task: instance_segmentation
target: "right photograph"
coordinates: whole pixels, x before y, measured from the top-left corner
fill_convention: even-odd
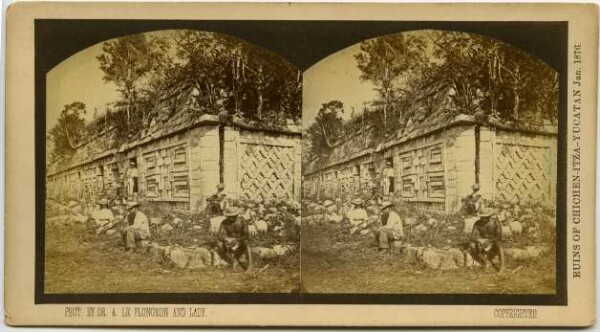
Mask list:
[[[421,30],[388,35],[362,41],[325,58],[304,73],[303,92],[301,277],[303,292],[334,294],[556,294],[556,214],[558,111],[559,79],[555,69],[531,55],[503,41],[482,35],[453,31]]]

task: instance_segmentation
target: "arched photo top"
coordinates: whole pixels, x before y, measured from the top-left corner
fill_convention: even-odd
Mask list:
[[[556,128],[558,113],[558,74],[551,66],[517,48],[496,39],[481,35],[461,32],[434,30],[420,30],[387,35],[366,40],[335,53],[317,63],[304,73],[303,126],[316,154],[324,153],[334,145],[339,144],[349,136],[368,127],[375,127],[377,140],[392,137],[433,122],[449,121],[460,115],[468,116],[481,123],[531,130],[543,130],[548,127]]]
[[[279,129],[295,124],[301,118],[301,73],[296,67],[277,55],[265,49],[230,35],[196,30],[164,30],[124,36],[102,42],[82,50],[65,60],[48,72],[46,86],[46,130],[58,153],[68,152],[94,133],[110,130],[116,146],[153,130],[155,126],[166,123],[175,116],[186,118],[190,121],[204,115],[219,116],[223,119],[237,119],[255,127]],[[70,130],[68,138],[64,130],[66,122]]]

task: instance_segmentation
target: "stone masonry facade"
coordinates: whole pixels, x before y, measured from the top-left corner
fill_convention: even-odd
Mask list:
[[[482,197],[489,200],[510,201],[533,201],[554,203],[556,199],[556,183],[557,137],[556,130],[550,129],[536,132],[478,125],[469,118],[463,118],[418,135],[392,140],[369,149],[348,159],[337,160],[330,164],[305,170],[303,177],[303,197],[333,198],[360,194],[368,197],[374,188],[381,188],[382,176],[387,163],[391,162],[393,166],[393,195],[411,205],[448,212],[456,212],[461,208],[461,199],[470,194],[474,183],[480,183]]]
[[[300,195],[300,152],[301,135],[298,131],[288,130],[274,131],[235,125],[231,123],[223,124],[213,121],[207,121],[167,135],[125,145],[118,150],[113,149],[84,158],[80,163],[66,167],[49,167],[47,174],[47,197],[60,197],[73,200],[113,197],[120,193],[166,208],[198,212],[204,209],[207,197],[215,193],[217,184],[222,182],[226,185],[225,192],[231,199],[298,200]]]

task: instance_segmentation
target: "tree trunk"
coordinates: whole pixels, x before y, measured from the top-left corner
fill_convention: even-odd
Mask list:
[[[70,136],[67,128],[66,125],[63,125],[63,128],[66,134],[68,142],[69,142],[69,147],[70,145],[71,149],[75,149],[76,148]]]

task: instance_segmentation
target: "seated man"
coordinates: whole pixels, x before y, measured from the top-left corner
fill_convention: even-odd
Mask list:
[[[389,250],[389,246],[392,241],[400,240],[404,238],[404,234],[402,220],[396,212],[392,210],[393,204],[387,201],[382,203],[382,209],[381,220],[382,226],[374,232],[375,238],[377,242],[379,251]]]
[[[239,264],[244,270],[248,270],[251,264],[250,255],[250,249],[248,245],[249,233],[248,225],[243,218],[238,217],[240,211],[235,207],[227,207],[224,212],[225,219],[222,222],[217,236],[220,248],[223,255],[223,259],[227,261],[233,269],[236,259]],[[242,259],[244,255],[246,259]]]
[[[114,216],[112,212],[108,207],[108,200],[104,198],[98,202],[99,208],[92,212],[91,217],[94,221],[98,227],[96,230],[96,234],[100,234],[105,231],[111,228],[114,224]]]
[[[136,242],[138,241],[147,239],[150,235],[149,224],[148,220],[144,213],[139,210],[139,202],[129,202],[128,205],[129,213],[126,219],[129,225],[123,230],[123,240],[125,244],[125,250],[133,250],[136,246]]]
[[[488,209],[482,208],[478,215],[479,219],[474,223],[471,235],[471,248],[475,253],[475,257],[472,257],[487,266],[489,266],[488,252],[493,249],[492,245],[494,241],[502,241],[502,230],[501,225],[497,218],[492,218],[495,213],[492,209]]]

